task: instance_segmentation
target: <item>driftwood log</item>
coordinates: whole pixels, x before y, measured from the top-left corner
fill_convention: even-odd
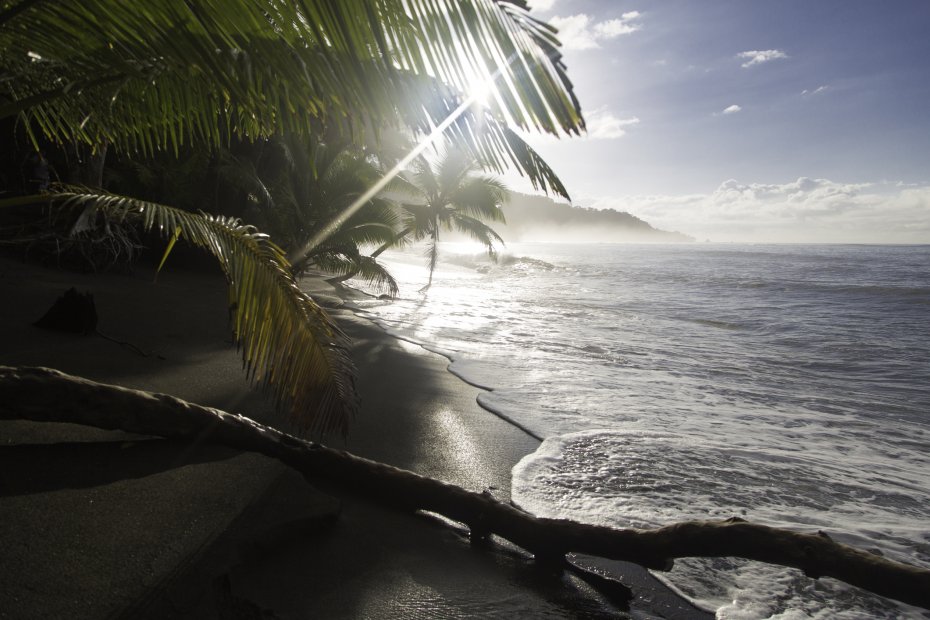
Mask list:
[[[538,518],[489,496],[297,438],[240,416],[193,404],[171,396],[98,383],[50,369],[0,366],[0,418],[73,423],[162,437],[186,437],[271,456],[296,469],[318,487],[340,495],[356,494],[400,509],[430,511],[468,525],[474,538],[484,539],[493,534],[509,540],[545,561],[560,561],[569,551],[635,563],[651,569],[669,570],[675,557],[737,557],[800,569],[811,578],[831,577],[889,598],[930,609],[930,570],[900,563],[834,541],[826,535],[799,533],[738,520],[684,522],[650,530],[620,529],[576,523],[571,521]]]

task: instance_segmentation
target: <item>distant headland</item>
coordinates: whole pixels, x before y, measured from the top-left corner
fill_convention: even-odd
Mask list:
[[[648,223],[628,213],[609,209],[597,209],[580,207],[558,202],[550,198],[513,192],[509,202],[503,207],[507,225],[495,224],[495,229],[508,242],[533,241],[614,242],[658,242],[662,243],[695,242],[694,238],[682,233],[656,229]]]

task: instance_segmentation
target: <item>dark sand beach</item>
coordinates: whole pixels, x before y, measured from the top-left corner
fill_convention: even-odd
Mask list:
[[[0,421],[0,618],[308,618],[625,617],[629,615],[574,575],[541,572],[524,552],[503,546],[472,548],[463,530],[427,516],[403,514],[351,497],[337,499],[315,491],[303,478],[272,459],[216,446],[191,444],[65,424]],[[226,326],[226,293],[220,274],[168,269],[153,285],[151,271],[140,269],[132,275],[77,274],[0,258],[2,364],[47,366],[100,381],[169,394],[265,421],[276,420],[268,401],[249,388]],[[477,390],[448,373],[446,359],[386,335],[380,328],[352,314],[324,282],[305,282],[351,336],[363,406],[347,441],[330,441],[332,446],[505,499],[509,497],[511,467],[539,442],[476,404]],[[148,357],[98,335],[79,336],[41,330],[30,325],[71,285],[94,294],[101,332],[149,353]],[[636,567],[613,565],[637,594],[630,615],[641,618],[708,618]]]

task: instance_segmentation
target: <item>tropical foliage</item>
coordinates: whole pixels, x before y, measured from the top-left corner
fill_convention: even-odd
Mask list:
[[[571,135],[585,127],[551,28],[530,17],[523,0],[303,0],[297,3],[280,0],[151,0],[143,4],[104,0],[60,3],[47,0],[0,0],[0,119],[16,117],[36,145],[45,140],[95,151],[100,159],[109,149],[129,158],[165,151],[177,154],[188,146],[217,150],[235,144],[259,143],[286,135],[327,144],[377,144],[382,132],[399,128],[423,135],[458,108],[462,113],[446,132],[448,140],[497,169],[512,163],[539,188],[565,195],[565,188],[544,161],[518,137],[514,127]],[[252,376],[301,417],[305,426],[324,430],[344,429],[352,408],[350,377],[337,352],[339,337],[328,320],[298,289],[282,252],[262,236],[232,220],[175,211],[160,205],[96,191],[53,196],[49,199],[90,212],[131,213],[210,250],[221,260],[230,282],[235,329]],[[339,250],[340,235],[375,241],[384,229],[345,222],[312,259],[368,268],[377,262]],[[484,111],[468,105],[472,90],[493,81],[491,105]],[[301,386],[321,388],[320,398],[311,398]],[[294,207],[308,204],[292,189]]]
[[[552,28],[530,16],[521,0],[307,0],[299,3],[276,0],[203,0],[195,3],[178,0],[149,0],[144,7],[115,0],[91,0],[63,3],[33,0],[0,3],[0,117],[18,113],[56,141],[115,145],[123,150],[147,152],[176,148],[190,142],[222,146],[233,135],[253,139],[288,132],[300,135],[351,137],[359,142],[376,137],[381,127],[407,127],[423,133],[447,117],[466,95],[495,76],[490,107],[482,119],[467,113],[449,134],[498,168],[513,162],[544,190],[565,191],[552,171],[510,128],[537,129],[552,133],[578,133],[584,125],[560,56]]]
[[[492,258],[496,256],[495,243],[503,244],[503,239],[484,221],[505,222],[500,206],[509,199],[509,192],[501,182],[489,176],[479,174],[480,163],[463,151],[451,150],[434,166],[424,157],[418,158],[409,177],[408,191],[414,194],[415,201],[403,204],[405,226],[391,243],[383,245],[373,256],[378,255],[390,246],[408,238],[414,241],[427,240],[427,256],[430,280],[422,290],[430,288],[438,259],[440,234],[442,230],[462,232],[483,245]]]
[[[393,202],[380,195],[368,200],[355,212],[344,216],[349,206],[381,177],[382,171],[370,157],[346,144],[321,144],[291,135],[272,139],[265,149],[265,161],[250,174],[241,167],[228,169],[224,175],[235,174],[241,183],[253,187],[250,195],[263,204],[265,229],[286,249],[295,253],[291,272],[298,274],[310,266],[339,276],[349,274],[392,296],[397,295],[397,285],[393,278],[377,261],[362,254],[361,248],[367,246],[377,247],[393,238],[399,223]],[[312,239],[321,239],[320,243],[312,244]],[[295,251],[307,247],[307,252]]]

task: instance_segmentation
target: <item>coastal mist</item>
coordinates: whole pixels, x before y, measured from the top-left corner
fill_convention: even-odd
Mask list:
[[[363,311],[393,333],[451,357],[451,370],[465,380],[491,390],[478,397],[481,405],[546,440],[513,470],[513,501],[535,514],[622,527],[652,527],[690,519],[721,519],[737,516],[759,523],[811,532],[821,530],[840,541],[929,568],[930,564],[930,246],[513,244],[496,264],[468,247],[445,243],[433,285],[425,295],[416,293],[428,277],[419,252],[396,253],[387,261],[402,285],[400,300],[359,302]],[[810,580],[796,570],[731,559],[686,559],[662,579],[721,618],[922,618],[922,612],[828,579]]]

